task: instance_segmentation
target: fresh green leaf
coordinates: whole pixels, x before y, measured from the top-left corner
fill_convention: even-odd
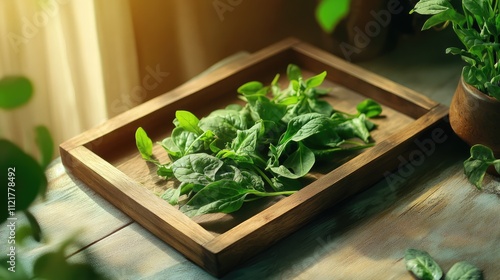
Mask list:
[[[159,197],[166,201],[170,203],[169,204],[173,205],[177,205],[179,200],[181,188],[180,187],[176,188],[169,188],[163,192],[163,194]]]
[[[171,168],[171,163],[167,164],[163,164],[165,165],[159,164],[157,166],[157,175],[161,177],[170,178],[171,178],[174,176],[173,172]]]
[[[415,12],[424,15],[433,15],[444,12],[445,11],[453,8],[449,0],[421,0],[417,3],[416,3],[414,8],[411,12],[411,13]]]
[[[276,192],[299,191],[303,186],[303,185],[299,180],[286,178],[287,177],[278,176],[280,177],[274,177],[271,179],[273,188]]]
[[[470,148],[470,157],[464,163],[464,171],[466,176],[471,183],[475,185],[478,189],[482,189],[482,182],[487,170],[490,165],[500,166],[500,160],[495,159],[494,155],[491,149],[486,146],[480,144],[476,144]]]
[[[52,160],[52,159],[54,152],[54,145],[53,140],[48,129],[44,126],[37,126],[35,129],[35,133],[36,135],[35,140],[41,155],[40,164],[42,168],[42,169],[46,169],[49,164]]]
[[[297,81],[302,78],[302,75],[301,70],[297,65],[293,64],[289,64],[287,68],[287,76],[290,81]]]
[[[461,261],[454,264],[446,274],[445,279],[446,280],[479,280],[483,279],[482,271],[477,268],[477,267],[470,263],[465,261]]]
[[[7,109],[13,109],[21,106],[29,102],[33,94],[33,87],[29,79],[25,77],[21,76],[8,76],[0,79],[0,108]]]
[[[310,171],[313,166],[315,162],[315,157],[313,152],[303,144],[299,142],[297,150],[288,156],[284,163],[278,167],[272,167],[271,170],[276,174],[285,177],[285,178],[296,179],[300,178],[304,176]]]
[[[182,157],[183,154],[180,149],[176,144],[174,141],[173,137],[168,137],[164,139],[163,139],[161,143],[161,146],[167,151],[169,158],[173,161],[177,160],[178,158]]]
[[[321,73],[308,79],[305,81],[307,89],[308,88],[314,88],[320,86],[323,82],[327,74],[327,72],[325,71]]]
[[[247,129],[247,125],[246,120],[244,115],[240,114],[240,112],[232,110],[220,110],[213,112],[208,116],[201,119],[199,123],[200,128],[205,131],[210,131],[214,133],[219,139],[225,143],[230,143],[236,136],[238,130],[242,130]]]
[[[463,7],[468,10],[471,14],[475,15],[477,20],[480,25],[482,25],[485,18],[489,17],[490,11],[488,10],[489,4],[487,0],[463,0],[462,3]]]
[[[317,21],[322,29],[327,33],[331,33],[338,24],[348,13],[350,9],[350,0],[321,0],[318,5],[315,12],[315,16]]]
[[[429,280],[438,280],[442,278],[443,273],[441,268],[427,252],[415,249],[407,249],[405,253],[405,259],[406,269],[414,274],[418,279]]]
[[[244,84],[237,89],[237,92],[246,96],[254,95],[260,91],[263,87],[263,84],[259,82],[255,81],[251,81]]]
[[[221,180],[209,184],[198,192],[183,206],[180,209],[183,213],[190,217],[192,217],[204,214],[221,212],[222,213],[230,213],[240,209],[244,202],[245,197],[252,191],[241,186],[241,184],[231,180]]]
[[[237,137],[233,141],[231,145],[231,149],[235,151],[235,153],[239,155],[246,156],[254,154],[258,144],[258,139],[264,133],[261,123],[254,124],[254,126],[247,130],[241,130],[237,132]]]
[[[172,132],[171,138],[174,145],[172,148],[172,143],[168,142],[163,143],[163,146],[171,152],[173,156],[177,155],[177,151],[179,151],[180,156],[196,153],[202,152],[207,149],[210,142],[213,141],[213,133],[209,130],[205,131],[200,135],[186,130],[182,127],[176,127]]]
[[[10,197],[8,193],[14,194],[13,190],[8,192],[8,188],[14,188],[16,193],[15,200],[15,211],[22,211],[27,209],[41,192],[41,190],[45,190],[47,185],[47,180],[43,169],[35,159],[21,150],[16,144],[4,139],[0,139],[0,169],[4,171],[2,179],[4,183],[4,187],[0,188],[0,193],[6,200]],[[6,220],[13,213],[9,212],[9,207],[4,207],[0,211],[0,223]]]
[[[453,9],[448,9],[446,10],[441,12],[433,15],[425,21],[422,30],[426,30],[441,24],[443,24],[446,22],[451,22],[460,25],[462,25],[465,21],[466,20],[464,16],[458,13]]]
[[[201,153],[196,154],[189,154],[184,156],[176,161],[172,165],[172,169],[175,176],[178,180],[184,183],[191,183],[201,185],[207,185],[215,180],[215,177],[219,169],[222,167],[223,163],[221,160],[216,157],[207,154]]]
[[[307,99],[309,107],[311,110],[311,112],[313,112],[321,114],[327,116],[331,115],[333,111],[333,108],[327,101],[323,100],[319,100],[315,98],[310,98],[308,99]]]
[[[294,118],[288,123],[288,127],[281,140],[280,139],[280,144],[284,144],[289,141],[293,141],[297,142],[307,138],[315,134],[327,129],[330,123],[330,119],[323,115],[316,113],[309,113],[307,114],[301,115]]]
[[[363,113],[357,117],[347,120],[336,127],[335,130],[339,136],[340,135],[343,139],[359,138],[362,139],[365,143],[369,143],[370,133],[366,124],[366,117]]]
[[[363,114],[367,116],[366,117],[370,118],[378,116],[382,113],[382,108],[380,104],[375,101],[371,99],[366,99],[358,104],[356,108],[359,114]]]
[[[240,183],[243,187],[251,189],[252,188],[259,191],[264,192],[265,192],[265,184],[261,176],[252,171],[246,170],[242,170],[241,173],[241,178],[239,179],[235,179],[236,182]]]
[[[148,160],[152,159],[152,153],[153,145],[152,141],[148,136],[145,130],[141,127],[139,127],[136,131],[135,135],[136,145],[143,159]]]
[[[283,104],[279,103],[275,103],[271,102],[268,98],[260,96],[253,97],[249,97],[248,100],[251,110],[257,115],[259,120],[263,120],[275,122],[280,122],[285,115],[287,111],[287,106]]]
[[[175,115],[177,120],[179,121],[180,127],[181,127],[188,131],[199,135],[203,133],[203,129],[202,131],[198,126],[199,120],[195,115],[188,111],[181,110],[177,110]]]
[[[490,82],[486,82],[485,85],[487,92],[488,90],[489,95],[497,99],[498,100],[500,100],[500,87],[498,84],[494,84]]]

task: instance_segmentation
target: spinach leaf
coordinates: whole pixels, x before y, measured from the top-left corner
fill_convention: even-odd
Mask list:
[[[159,197],[166,201],[170,203],[172,205],[177,205],[179,200],[181,188],[179,187],[177,188],[169,188]]]
[[[406,269],[414,274],[418,279],[429,280],[438,280],[442,278],[443,273],[440,267],[427,252],[415,249],[406,249],[405,255],[405,259]]]
[[[300,178],[304,176],[310,171],[313,166],[315,162],[315,157],[313,152],[303,144],[300,141],[298,144],[298,149],[287,157],[287,158],[283,164],[277,167],[271,167],[271,170],[276,174],[285,177],[285,178],[296,179]]]
[[[310,113],[302,115],[293,118],[288,124],[287,129],[279,143],[280,145],[285,144],[290,141],[295,141],[295,142],[303,140],[310,136],[323,131],[329,129],[330,119],[323,115],[316,113]]]
[[[186,155],[175,161],[172,165],[172,170],[176,178],[180,181],[184,183],[191,183],[201,185],[207,185],[215,180],[215,177],[218,171],[223,165],[223,161],[213,156],[203,153],[199,153],[197,154],[192,154]]]
[[[152,141],[148,136],[144,129],[140,127],[136,130],[135,137],[136,141],[136,145],[143,159],[148,160],[152,159],[152,153],[153,145]]]
[[[201,119],[198,125],[204,131],[212,131],[215,135],[218,138],[225,143],[231,142],[236,136],[238,130],[243,130],[247,128],[246,120],[244,116],[237,111],[231,110],[220,110],[212,112],[209,116]]]
[[[370,133],[367,128],[366,122],[366,118],[364,114],[362,114],[358,117],[347,120],[340,124],[335,128],[336,132],[344,139],[349,139],[357,137],[361,139],[366,143],[369,143]]]
[[[244,156],[253,155],[257,148],[259,138],[261,137],[264,131],[262,130],[264,129],[261,123],[257,123],[247,130],[241,130],[237,131],[237,137],[232,141],[231,145],[231,149],[235,151],[236,154]]]
[[[181,110],[177,110],[175,115],[180,125],[179,126],[185,129],[185,130],[193,133],[199,135],[203,133],[203,129],[202,131],[198,126],[199,120],[195,115],[188,111]]]
[[[482,272],[477,267],[470,263],[465,261],[461,261],[454,264],[446,274],[445,279],[446,280],[478,280],[483,279]]]
[[[179,209],[189,217],[211,213],[231,213],[240,209],[248,195],[253,195],[257,197],[277,196],[282,195],[288,195],[294,193],[285,191],[281,192],[263,192],[252,189],[246,188],[240,183],[232,180],[224,179],[211,183],[199,191],[184,205]]]
[[[250,97],[246,97],[252,111],[256,114],[258,120],[263,120],[275,122],[280,122],[285,115],[287,111],[287,106],[283,104],[271,102],[267,97],[261,96],[254,96]]]
[[[475,185],[478,189],[482,189],[482,182],[489,166],[493,165],[496,171],[500,173],[500,159],[496,159],[491,149],[481,144],[477,144],[472,146],[470,150],[470,158],[464,161],[464,171],[466,176],[471,183]]]
[[[242,94],[246,96],[250,96],[255,95],[259,93],[262,93],[262,89],[264,88],[263,84],[260,82],[255,81],[251,81],[244,84],[237,89],[237,92]]]
[[[314,88],[320,86],[323,82],[327,74],[327,72],[325,71],[321,73],[306,80],[305,83],[307,88]]]
[[[359,103],[356,107],[357,110],[359,114],[363,114],[367,116],[365,117],[372,118],[380,115],[382,111],[382,108],[380,104],[375,101],[371,99],[365,99],[365,100]]]
[[[188,216],[191,217],[204,214],[221,212],[222,213],[230,213],[240,209],[244,202],[246,196],[250,193],[249,189],[242,187],[240,183],[230,180],[219,180],[208,185],[195,194],[187,203],[179,209]]]

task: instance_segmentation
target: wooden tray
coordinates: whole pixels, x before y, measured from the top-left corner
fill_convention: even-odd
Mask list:
[[[300,41],[290,38],[262,50],[246,58],[234,62],[136,107],[60,145],[62,160],[67,169],[106,199],[147,229],[213,275],[222,276],[235,266],[301,227],[321,211],[370,186],[398,167],[401,163],[398,157],[414,147],[414,141],[426,131],[447,116],[448,108],[410,90]],[[232,215],[218,214],[191,219],[156,195],[160,190],[165,188],[165,181],[156,176],[156,168],[142,160],[135,146],[135,130],[142,126],[154,141],[160,141],[171,132],[175,111],[179,109],[188,110],[201,117],[216,109],[237,101],[236,89],[244,83],[255,79],[268,85],[276,73],[285,73],[288,63],[294,63],[301,67],[306,78],[326,70],[328,74],[323,86],[333,88],[327,99],[336,109],[352,112],[358,102],[366,98],[372,98],[383,105],[384,117],[374,120],[379,125],[372,135],[377,144],[355,156],[344,158],[327,166],[320,166],[314,171],[315,180],[295,194],[245,207],[241,213]],[[156,145],[154,152],[163,162],[167,155],[160,146]]]

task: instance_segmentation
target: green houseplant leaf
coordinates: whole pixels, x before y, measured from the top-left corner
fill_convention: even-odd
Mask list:
[[[500,67],[498,67],[498,60],[500,56],[499,36],[500,32],[500,8],[497,1],[483,0],[464,0],[460,1],[440,0],[419,0],[412,11],[424,15],[431,15],[424,24],[422,28],[424,30],[440,24],[444,24],[443,26],[451,25],[457,37],[464,44],[465,49],[461,50],[457,48],[448,48],[447,53],[455,55],[460,55],[468,65],[464,67],[462,74],[466,83],[475,87],[480,91],[493,97],[500,101],[500,96],[498,88],[500,84],[491,80],[500,74]],[[457,8],[460,4],[461,9]]]
[[[318,5],[315,12],[315,16],[317,21],[322,29],[327,33],[331,33],[338,24],[348,13],[350,9],[350,0],[321,0]]]
[[[433,15],[441,13],[448,10],[452,8],[452,6],[449,0],[422,0],[417,3],[416,3],[414,8],[411,12],[411,13],[415,12],[424,15]]]

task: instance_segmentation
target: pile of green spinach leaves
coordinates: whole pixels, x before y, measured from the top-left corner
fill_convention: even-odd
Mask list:
[[[383,108],[375,101],[367,99],[357,105],[357,113],[353,114],[337,111],[321,97],[329,92],[319,88],[326,76],[326,71],[304,80],[300,67],[291,63],[287,68],[288,87],[282,90],[278,83],[279,73],[267,87],[260,82],[252,80],[238,88],[239,97],[245,101],[244,105],[234,104],[212,112],[207,116],[200,119],[190,112],[181,110],[177,111],[173,122],[175,126],[170,136],[164,139],[161,144],[168,154],[170,162],[162,164],[152,154],[153,143],[143,128],[139,127],[135,134],[137,148],[145,160],[153,163],[158,167],[157,174],[168,179],[174,179],[180,182],[179,187],[169,188],[160,196],[171,204],[180,206],[180,210],[190,217],[210,213],[230,213],[240,209],[244,202],[251,201],[264,197],[293,194],[303,186],[298,179],[305,177],[319,159],[330,159],[339,152],[363,149],[374,145],[369,133],[377,126],[367,118],[379,116]]]

